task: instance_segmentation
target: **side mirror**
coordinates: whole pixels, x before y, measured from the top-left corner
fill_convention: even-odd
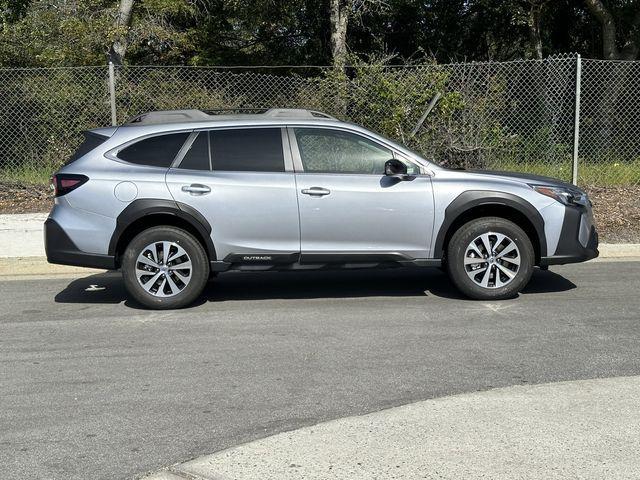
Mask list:
[[[385,162],[385,175],[400,179],[405,179],[408,177],[407,172],[407,166],[402,161],[395,159],[391,159]]]

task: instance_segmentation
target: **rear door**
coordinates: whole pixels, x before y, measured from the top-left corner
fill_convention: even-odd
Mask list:
[[[288,129],[296,172],[297,191],[300,211],[301,261],[357,261],[364,262],[397,261],[428,258],[434,211],[431,178],[421,174],[418,165],[405,158],[398,158],[407,164],[412,180],[402,181],[384,175],[384,163],[397,155],[392,150],[370,138],[357,133],[329,127],[293,127]]]
[[[277,263],[297,258],[300,245],[298,209],[290,150],[284,129],[277,127],[244,127],[206,130],[194,132],[166,176],[168,188],[176,201],[190,205],[206,217],[212,227],[212,237],[218,259],[233,262]]]

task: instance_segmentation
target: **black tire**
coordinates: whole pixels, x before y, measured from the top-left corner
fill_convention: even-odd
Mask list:
[[[126,248],[121,261],[123,277],[126,289],[133,298],[142,305],[155,309],[177,309],[191,304],[202,292],[209,277],[209,261],[204,249],[198,240],[185,230],[170,226],[160,226],[147,229],[134,237]],[[153,293],[154,286],[148,292],[137,278],[136,269],[139,255],[143,253],[149,245],[163,241],[173,243],[185,250],[191,263],[191,275],[186,285],[180,282],[181,277],[176,273],[169,272],[163,275],[171,275],[175,285],[182,285],[182,290],[171,296],[158,296]],[[152,278],[159,269],[154,269],[148,277],[142,277],[142,281]],[[163,274],[161,275],[154,285],[162,285]],[[173,247],[168,250],[175,253],[177,247]],[[162,256],[168,255],[162,251]],[[159,259],[160,264],[165,263]],[[172,290],[170,286],[165,288]]]
[[[454,233],[447,247],[447,271],[452,281],[462,293],[471,298],[482,300],[495,300],[513,298],[526,286],[531,277],[535,261],[535,253],[530,239],[520,227],[511,221],[497,217],[483,217],[471,221],[465,224]],[[518,253],[514,252],[500,260],[490,252],[486,262],[469,267],[465,266],[465,257],[467,253],[467,249],[476,238],[490,232],[506,235],[517,247]],[[516,265],[505,261],[510,257],[518,255],[520,264],[511,280],[499,266],[515,270]],[[499,249],[506,250],[505,241],[493,247]],[[489,269],[486,288],[480,284],[484,280]],[[470,257],[473,261],[477,255],[479,260],[484,259],[472,252]],[[481,240],[479,246],[481,253],[486,253]],[[497,236],[491,236],[490,240],[497,242]],[[474,275],[474,270],[477,266],[479,274]],[[499,275],[498,281],[489,281]],[[486,265],[488,270],[481,270]],[[508,283],[500,286],[503,281]],[[494,262],[501,264],[493,266]],[[475,276],[476,281],[469,276]]]

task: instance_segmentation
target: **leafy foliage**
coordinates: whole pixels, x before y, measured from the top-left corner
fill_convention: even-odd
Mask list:
[[[118,0],[0,0],[0,66],[46,66],[103,64],[112,40],[124,32],[129,44],[126,60],[129,64],[254,65],[331,65],[328,0],[255,1],[233,0],[135,0],[132,27],[114,28]],[[427,56],[440,62],[482,60],[508,60],[535,56],[532,34],[532,12],[537,11],[542,52],[545,56],[573,50],[591,58],[602,56],[602,27],[585,6],[585,0],[384,0],[384,8],[360,9],[349,24],[347,40],[350,51],[365,57],[393,53],[396,63]],[[636,0],[602,0],[617,25],[619,49],[628,41],[640,42],[637,15],[640,1]]]
[[[108,49],[115,37],[120,33],[113,23],[117,12],[117,3],[112,0],[71,0],[52,2],[48,0],[33,0],[28,4],[23,0],[23,7],[18,10],[6,10],[0,31],[0,65],[18,67],[98,65],[106,62]],[[141,0],[136,5],[133,26],[126,31],[130,45],[128,54],[131,61],[138,63],[181,63],[193,52],[192,31],[196,11],[194,6],[184,0]]]

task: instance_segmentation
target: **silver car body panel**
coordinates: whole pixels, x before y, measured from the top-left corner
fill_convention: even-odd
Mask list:
[[[430,176],[418,176],[412,181],[393,181],[383,176],[365,175],[296,173],[300,214],[301,253],[329,253],[334,252],[359,254],[368,253],[398,253],[410,258],[429,258],[430,246],[433,224],[433,199]],[[300,193],[314,188],[325,188],[331,193],[321,196]]]
[[[445,219],[445,212],[448,205],[460,195],[467,191],[484,191],[491,192],[495,191],[512,194],[530,203],[543,216],[547,248],[547,255],[554,255],[561,231],[564,217],[564,206],[558,202],[536,192],[526,182],[508,177],[503,177],[491,174],[474,173],[462,170],[454,170],[438,169],[432,180],[434,192],[435,204],[434,239]]]
[[[211,237],[215,246],[218,259],[223,259],[232,254],[260,253],[288,254],[300,252],[300,233],[294,174],[290,172],[277,173],[263,172],[210,172],[170,169],[166,177],[169,190],[176,201],[187,204],[199,211],[212,225]],[[182,191],[182,187],[197,183],[210,188],[211,193],[195,195]]]
[[[289,128],[289,139],[296,176],[300,221],[301,243],[301,254],[327,254],[334,253],[358,255],[392,253],[414,259],[429,258],[434,215],[433,196],[430,174],[416,175],[411,181],[401,181],[381,175],[367,174],[312,173],[304,172],[293,128]],[[390,157],[405,157],[395,146],[377,136],[358,131],[357,133],[390,150]],[[342,126],[316,126],[318,128],[356,132]],[[305,193],[314,189],[323,189],[327,192],[324,196]],[[407,160],[419,166],[415,160]]]

